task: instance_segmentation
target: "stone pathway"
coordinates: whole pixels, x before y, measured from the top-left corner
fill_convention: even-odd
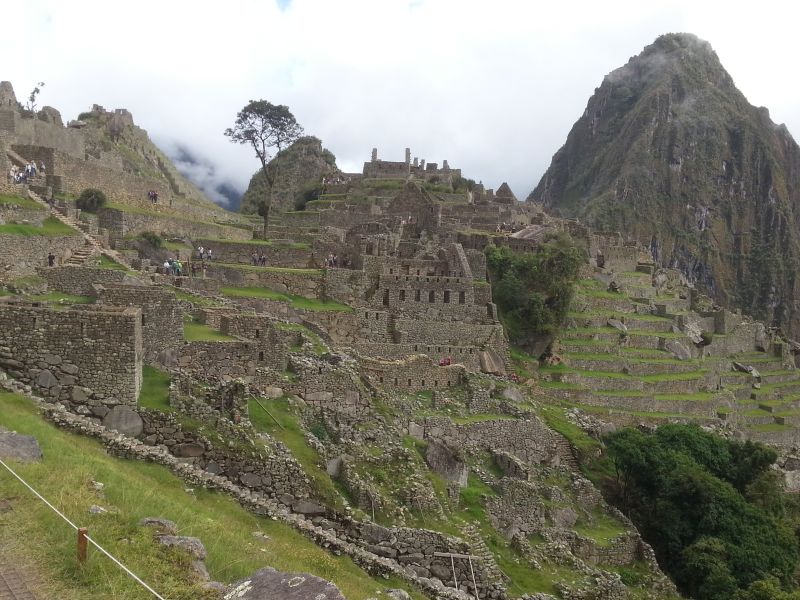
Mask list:
[[[29,589],[22,574],[3,553],[2,547],[0,547],[0,600],[37,600],[37,598]]]

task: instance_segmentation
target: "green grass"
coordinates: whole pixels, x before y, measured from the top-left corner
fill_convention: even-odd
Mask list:
[[[251,423],[257,431],[269,433],[273,437],[286,445],[296,460],[301,463],[304,471],[311,481],[313,487],[322,500],[340,510],[344,508],[342,497],[334,483],[324,468],[320,466],[320,456],[313,448],[306,443],[305,433],[301,427],[298,418],[291,408],[287,399],[272,400],[262,398],[249,400],[248,406]],[[269,414],[265,412],[264,407],[268,410]]]
[[[0,426],[38,438],[45,456],[41,464],[13,464],[13,468],[73,521],[88,527],[92,537],[168,599],[175,600],[198,600],[213,597],[187,583],[184,568],[188,560],[154,543],[151,531],[135,526],[140,519],[153,516],[174,520],[181,535],[200,537],[208,552],[207,565],[213,579],[228,583],[246,577],[265,565],[289,572],[308,572],[334,582],[349,600],[379,597],[387,587],[409,588],[397,580],[374,579],[347,558],[329,554],[283,523],[252,515],[226,496],[199,488],[187,494],[187,484],[159,465],[113,458],[97,441],[62,431],[43,421],[30,401],[15,395],[0,393]],[[32,563],[47,597],[75,600],[142,600],[149,595],[115,565],[92,549],[87,564],[80,569],[75,565],[75,532],[30,494],[4,470],[0,474],[0,497],[12,497],[13,511],[0,514],[0,540],[9,554],[24,563]],[[103,515],[89,515],[88,508],[95,503],[111,510]],[[91,480],[104,483],[104,498],[91,489]],[[252,532],[263,532],[269,539],[255,538]],[[423,595],[412,591],[413,600],[425,600]]]
[[[121,264],[104,254],[101,254],[97,263],[97,267],[105,269],[128,271],[129,269],[125,266]]]
[[[256,239],[246,240],[232,240],[217,238],[202,237],[202,242],[210,242],[213,244],[246,244],[256,246],[272,246],[280,248],[295,249],[311,249],[311,244],[300,242],[291,242],[283,240],[260,240]],[[229,263],[221,263],[225,264]]]
[[[219,300],[212,298],[188,293],[178,288],[174,288],[174,292],[177,299],[187,301],[198,307],[217,307],[225,305]]]
[[[27,297],[26,300],[39,301],[55,302],[63,304],[91,304],[95,302],[95,298],[77,295],[72,295],[56,291],[43,294]]]
[[[223,295],[230,297],[251,298],[261,298],[290,303],[294,308],[299,309],[313,311],[329,311],[352,312],[352,308],[344,304],[331,300],[322,300],[291,294],[278,292],[268,288],[256,287],[224,287],[220,290]]]
[[[235,338],[227,335],[205,324],[197,322],[193,317],[190,316],[184,320],[184,339],[189,342],[198,341],[210,342],[219,341],[235,341]]]
[[[2,194],[0,194],[0,206],[7,205],[14,205],[21,208],[39,210],[44,210],[44,207],[37,201],[27,198]]]
[[[0,234],[6,234],[17,235],[25,237],[31,237],[38,236],[51,237],[73,235],[78,235],[78,232],[54,217],[47,217],[43,222],[41,226],[37,226],[28,224],[6,224],[0,225]]]
[[[170,374],[150,366],[146,365],[143,368],[143,381],[139,396],[139,407],[155,409],[165,412],[172,411],[169,400]]]
[[[292,323],[276,322],[275,324],[276,328],[286,331],[295,331],[300,333],[305,336],[311,343],[313,352],[318,355],[321,355],[329,352],[329,348],[319,336],[304,325],[297,323]]]
[[[594,541],[599,547],[610,547],[613,540],[627,531],[621,522],[602,512],[598,512],[593,515],[593,523],[589,524],[582,521],[576,522],[575,531],[579,534]]]

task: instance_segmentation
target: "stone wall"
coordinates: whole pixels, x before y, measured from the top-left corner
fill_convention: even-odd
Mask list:
[[[459,385],[465,378],[465,368],[461,365],[438,366],[430,357],[423,355],[413,355],[402,359],[394,360],[381,360],[365,357],[360,362],[362,374],[375,386],[390,389],[400,389],[408,391],[417,391],[444,388]]]
[[[42,146],[55,149],[76,158],[83,158],[85,154],[85,146],[83,134],[75,129],[66,128],[57,124],[44,121],[34,118],[23,118],[19,112],[12,110],[0,110],[0,128],[12,134],[15,144],[33,146]]]
[[[137,307],[141,309],[141,326],[143,339],[144,359],[147,363],[155,364],[162,353],[183,343],[183,312],[173,292],[158,286],[134,286],[115,284],[109,284],[99,289],[98,304],[105,305]]]
[[[67,294],[87,296],[96,296],[94,285],[98,284],[104,286],[124,283],[133,283],[139,280],[120,270],[67,265],[58,267],[39,267],[36,272],[46,281],[49,289],[61,291]]]
[[[306,246],[300,247],[296,244],[291,244],[276,242],[253,243],[229,242],[199,238],[193,241],[193,247],[196,251],[197,247],[212,248],[215,262],[251,265],[253,252],[265,254],[267,266],[291,268],[305,268],[317,266],[313,262],[311,248]]]
[[[219,279],[223,285],[235,287],[263,287],[282,292],[313,298],[321,298],[323,293],[323,271],[313,270],[297,272],[254,268],[239,268],[210,261],[207,265],[206,273],[210,277]]]
[[[0,345],[3,349],[1,365],[15,377],[34,386],[46,399],[84,406],[98,400],[107,406],[120,405],[136,406],[142,379],[142,343],[141,312],[135,308],[118,309],[90,307],[55,310],[35,303],[31,304],[10,302],[0,302]]]
[[[192,238],[205,237],[239,240],[251,239],[252,231],[231,226],[187,219],[173,213],[163,213],[127,212],[112,208],[103,208],[98,211],[98,226],[107,229],[119,237],[134,235],[149,231],[172,237]]]
[[[12,223],[25,223],[37,226],[41,226],[43,221],[49,216],[47,211],[40,208],[24,208],[16,204],[8,204],[0,203],[0,225]]]
[[[542,464],[550,466],[559,466],[564,458],[556,448],[556,435],[533,415],[526,419],[494,419],[469,424],[459,425],[444,417],[427,417],[421,423],[424,438],[440,439],[447,438],[458,441],[461,446],[471,451],[487,450],[492,451],[500,450],[516,457],[527,464]]]
[[[79,235],[53,236],[28,236],[0,233],[0,281],[7,281],[34,273],[37,267],[47,266],[47,256],[51,251],[57,258],[57,264],[60,264],[72,255],[75,251],[84,247],[85,243],[83,237]]]

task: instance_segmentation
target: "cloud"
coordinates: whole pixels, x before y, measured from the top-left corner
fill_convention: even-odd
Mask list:
[[[506,179],[518,197],[524,197],[537,182],[603,77],[666,31],[690,31],[709,41],[751,102],[768,106],[775,120],[786,123],[791,131],[800,131],[800,84],[792,80],[794,26],[799,8],[767,0],[755,12],[749,4],[730,2],[652,1],[526,3],[510,0],[336,0],[294,0],[288,1],[230,0],[224,4],[142,1],[111,10],[100,0],[33,0],[25,5],[25,18],[17,19],[0,38],[0,54],[6,58],[0,78],[12,80],[19,96],[24,98],[37,81],[46,81],[38,102],[55,106],[69,119],[96,103],[112,108],[126,106],[168,153],[181,146],[200,161],[181,166],[213,194],[222,184],[243,190],[259,165],[251,149],[231,144],[222,134],[248,100],[262,98],[289,106],[309,134],[319,136],[345,170],[358,171],[374,146],[385,159],[402,159],[405,146],[415,155],[463,169],[464,174],[495,188]]]

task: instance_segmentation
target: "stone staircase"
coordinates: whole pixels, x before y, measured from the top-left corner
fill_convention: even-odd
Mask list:
[[[464,540],[468,542],[470,546],[472,554],[481,558],[483,568],[487,578],[492,583],[503,583],[508,581],[508,579],[501,570],[497,564],[492,553],[486,544],[479,530],[475,525],[468,524],[461,527],[461,532]]]
[[[84,231],[83,224],[62,210],[51,209],[51,215],[82,234],[87,245],[91,250],[84,259],[94,254],[103,254],[115,261],[131,269],[130,261],[122,254],[110,248],[105,247],[98,239],[86,231]],[[52,208],[37,194],[29,189],[28,196],[32,199],[49,208]]]
[[[82,266],[90,258],[96,254],[96,248],[90,245],[86,245],[85,247],[77,250],[64,262],[65,265],[74,266]]]

